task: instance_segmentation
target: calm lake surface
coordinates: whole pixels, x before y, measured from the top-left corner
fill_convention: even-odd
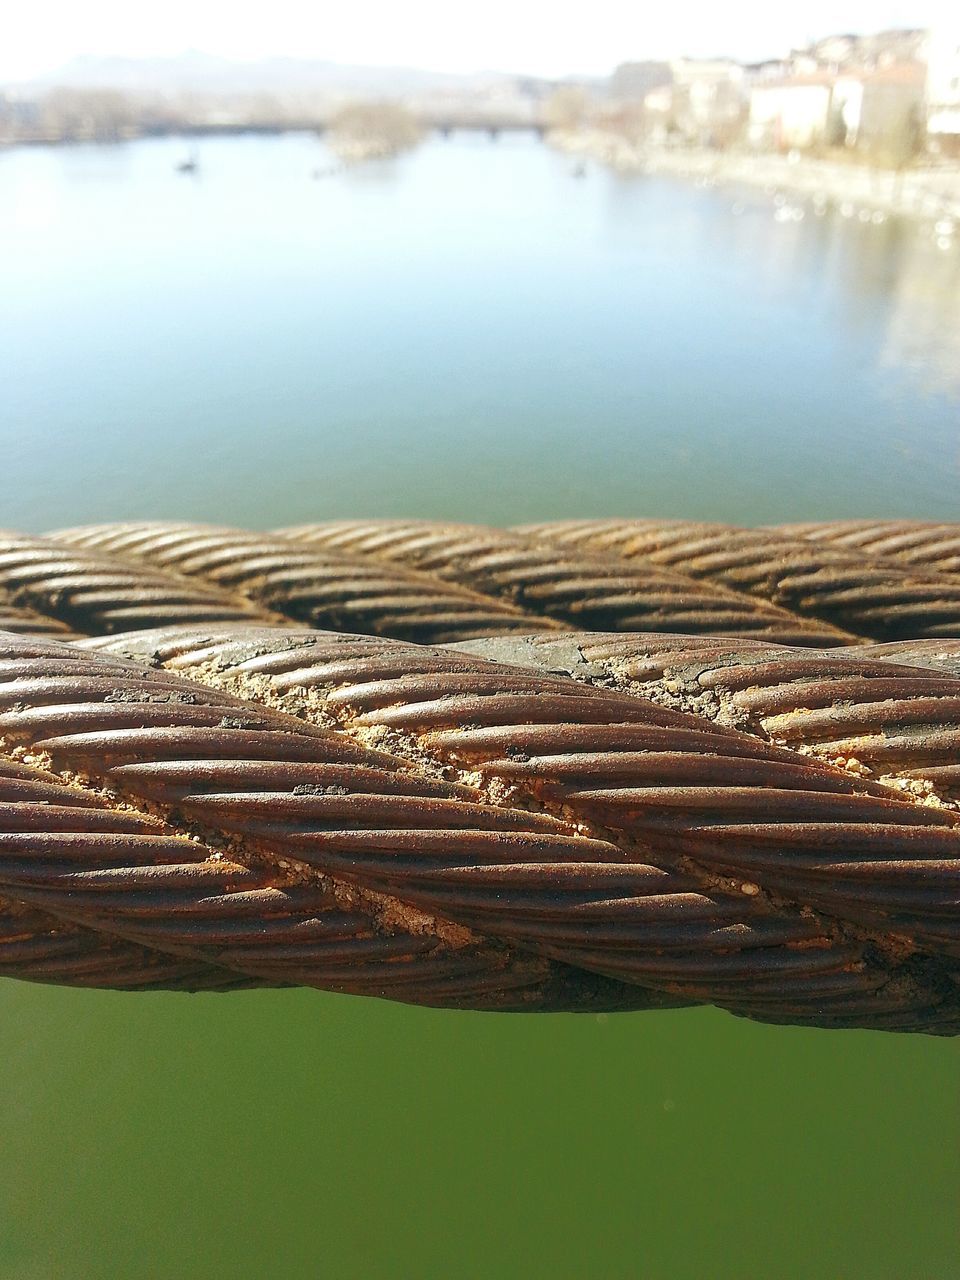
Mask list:
[[[911,226],[827,217],[777,222],[772,196],[588,172],[528,139],[451,138],[398,160],[338,174],[315,138],[202,141],[196,176],[173,172],[186,148],[176,140],[0,153],[0,525],[28,530],[128,516],[178,516],[263,526],[329,516],[414,514],[509,522],[565,515],[667,514],[743,521],[881,514],[960,518],[960,253]],[[84,994],[0,981],[3,1158],[0,1162],[0,1280],[109,1280],[145,1277],[638,1277],[668,1280],[897,1280],[957,1275],[958,1047],[932,1039],[761,1027],[710,1010],[585,1019],[437,1013],[303,991],[214,996]]]

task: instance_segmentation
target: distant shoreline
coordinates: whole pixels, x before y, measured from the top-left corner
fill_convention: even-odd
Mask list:
[[[796,155],[637,146],[617,134],[599,130],[553,131],[547,139],[550,144],[572,154],[593,159],[622,174],[663,174],[715,184],[752,186],[773,194],[788,193],[802,200],[861,210],[941,224],[944,235],[960,234],[960,164],[929,166],[914,165],[899,171],[854,163]],[[948,229],[946,223],[957,224]]]
[[[198,139],[206,137],[225,137],[251,135],[276,136],[293,133],[310,133],[322,136],[326,130],[326,124],[315,121],[280,123],[238,123],[183,125],[167,128],[152,128],[120,133],[114,136],[79,136],[41,135],[10,138],[0,138],[0,149],[7,148],[37,146],[49,147],[87,145],[91,144],[109,146],[162,138]]]
[[[328,122],[314,119],[279,122],[239,122],[184,124],[167,127],[150,127],[107,135],[87,134],[73,136],[42,134],[0,138],[0,149],[31,146],[122,145],[127,143],[160,138],[200,139],[251,135],[260,136],[276,136],[307,133],[322,137],[330,131]],[[532,134],[542,139],[546,131],[540,123],[482,119],[468,122],[460,121],[449,122],[429,120],[420,122],[426,133],[443,137],[458,132],[480,133],[495,136],[506,134]]]
[[[537,125],[499,125],[486,123],[452,127],[487,132],[527,132],[537,134],[553,148],[597,162],[622,175],[665,175],[709,185],[752,187],[777,198],[786,194],[816,207],[835,206],[846,216],[872,214],[901,217],[931,225],[939,239],[960,243],[960,163],[915,164],[898,171],[845,160],[731,150],[727,151],[634,144],[620,134],[598,129],[554,130],[545,134]],[[86,145],[117,145],[155,139],[199,140],[205,138],[310,134],[322,138],[327,131],[326,124],[315,120],[260,123],[223,122],[148,129],[115,137],[37,137],[0,140],[0,150],[27,147],[68,147]],[[444,136],[444,127],[427,125],[428,130]]]

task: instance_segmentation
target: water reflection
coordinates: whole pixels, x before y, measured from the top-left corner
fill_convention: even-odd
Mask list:
[[[960,373],[960,249],[939,250],[929,228],[888,220],[877,225],[760,190],[727,189],[660,177],[625,179],[595,168],[575,179],[568,158],[525,138],[451,138],[397,159],[312,178],[331,159],[315,136],[204,141],[201,181],[187,182],[173,170],[184,149],[177,141],[10,152],[0,158],[0,355],[7,413],[0,493],[4,523],[35,527],[122,515],[192,515],[258,524],[368,511],[515,520],[635,511],[751,521],[857,514],[954,514]],[[904,460],[893,478],[889,456]]]
[[[825,201],[788,199],[779,193],[657,179],[611,176],[607,182],[606,225],[612,240],[626,247],[634,239],[638,220],[655,221],[657,231],[666,235],[670,248],[695,253],[704,246],[727,257],[727,271],[739,273],[748,262],[767,295],[791,307],[804,299],[825,298],[840,307],[843,325],[876,334],[879,364],[908,371],[927,391],[960,393],[960,241],[937,232],[932,221],[915,222],[864,209],[830,207]]]
[[[911,236],[905,237],[900,249],[897,274],[892,286],[893,304],[888,320],[883,359],[885,364],[909,370],[924,388],[960,396],[960,252],[945,250],[927,240]]]

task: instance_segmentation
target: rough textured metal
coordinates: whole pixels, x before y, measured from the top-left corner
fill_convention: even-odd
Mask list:
[[[855,647],[843,651],[852,655],[891,661],[941,671],[949,675],[960,676],[960,639],[945,638],[936,640],[923,640],[892,642],[884,644]]]
[[[917,645],[866,646],[822,651],[770,646],[757,642],[646,634],[572,633],[562,638],[550,634],[474,642],[461,646],[467,651],[500,660],[569,674],[588,683],[618,688],[735,728],[745,729],[793,750],[814,755],[932,805],[960,800],[960,680],[948,671],[908,664]],[[949,641],[917,642],[941,653]],[[960,643],[952,643],[953,652],[960,655]]]
[[[267,984],[201,963],[177,959],[104,933],[84,928],[5,897],[0,897],[0,976],[29,981],[75,987],[120,990],[229,991]]]
[[[817,542],[824,542],[841,549],[852,550],[878,560],[933,569],[939,572],[960,573],[960,523],[895,520],[840,520],[776,526],[775,531],[791,537],[800,537]]]
[[[239,624],[258,622],[283,623],[281,616],[258,608],[243,598],[172,573],[162,573],[137,564],[62,545],[49,539],[0,531],[0,596],[6,603],[58,621],[78,633],[101,634],[174,623],[235,622]]]
[[[492,527],[422,521],[340,521],[300,526],[283,531],[285,536],[325,548],[368,556],[380,561],[400,563],[575,626],[604,630],[655,630],[696,634],[755,635],[784,643],[827,645],[850,643],[855,637],[831,625],[799,617],[768,603],[663,568],[627,563],[616,557],[592,555],[574,548],[557,551],[534,538]]]
[[[294,615],[298,591],[321,600],[326,553],[258,535],[181,526],[105,532],[111,555],[12,534],[0,556],[0,591],[22,613],[35,604],[79,629],[108,632],[127,620],[203,617],[203,629],[146,631],[71,647],[25,637],[0,639],[0,861],[0,961],[62,971],[102,985],[114,956],[118,986],[214,986],[296,982],[440,1005],[510,1009],[638,1008],[702,1001],[765,1020],[955,1033],[960,1027],[960,823],[955,806],[959,643],[945,638],[801,653],[756,630],[753,638],[633,636],[618,634],[482,640],[499,661],[380,638],[237,625],[271,614],[270,595]],[[495,595],[545,591],[552,611],[613,607],[609,578],[582,580],[592,565],[623,574],[609,553],[568,558],[529,536],[418,524],[399,540],[483,579],[482,609],[523,617]],[[783,611],[713,586],[754,618]],[[531,673],[508,646],[543,648]],[[374,590],[367,626],[390,614]],[[368,547],[357,562],[376,575],[385,571]],[[813,622],[821,644],[842,634]],[[35,934],[15,932],[35,912]],[[151,565],[131,556],[144,542]]]
[[[0,771],[0,886],[40,909],[172,954],[199,958],[244,974],[435,1005],[501,1009],[594,1009],[647,1007],[677,1002],[636,985],[629,987],[478,936],[464,926],[392,898],[352,872],[368,847],[392,850],[397,826],[417,830],[416,813],[442,843],[452,828],[478,820],[477,806],[462,803],[458,789],[429,777],[416,777],[389,757],[221,692],[112,658],[11,636],[0,638],[0,727],[7,766]],[[537,816],[495,811],[487,823],[492,841],[548,843],[563,825]]]
[[[771,602],[809,618],[816,618],[867,638],[890,641],[960,634],[960,584],[953,575],[871,561],[860,554],[766,530],[684,521],[610,519],[565,521],[526,527],[523,531],[558,549],[572,547],[617,558],[626,563],[664,567]],[[796,638],[793,643],[819,643]]]
[[[388,747],[419,776],[451,776],[474,817],[452,813],[446,840],[436,828],[446,806],[418,804],[401,824],[399,806],[352,795],[327,814],[359,822],[374,815],[409,834],[384,856],[383,842],[341,864],[340,831],[321,856],[364,882],[502,937],[535,940],[568,961],[752,1015],[827,1025],[954,1026],[956,992],[956,870],[960,839],[956,816],[892,796],[882,786],[728,728],[632,697],[446,652],[367,638],[263,631],[149,633],[101,643],[329,726],[356,748]],[[493,828],[520,815],[538,829],[493,837]],[[257,804],[234,794],[229,811],[255,823]],[[299,839],[316,849],[315,836],[301,831]]]
[[[78,634],[57,619],[43,614],[26,606],[14,604],[8,601],[0,593],[0,630],[38,636],[48,636],[53,639],[67,641],[78,638]]]
[[[612,686],[661,704],[685,709],[714,723],[735,725],[795,752],[803,768],[813,754],[858,777],[874,781],[922,807],[953,814],[960,796],[960,680],[945,673],[880,660],[867,649],[817,652],[685,637],[580,634],[559,638],[550,635],[479,642],[464,646],[471,652],[569,675],[591,685]],[[954,854],[917,860],[905,832],[890,837],[878,823],[866,839],[849,839],[839,827],[824,833],[820,873],[835,876],[830,889],[838,894],[833,909],[843,911],[838,898],[852,892],[916,915],[915,926],[927,943],[957,954],[956,941],[946,941],[943,930],[954,934],[960,882],[960,864]]]
[[[438,578],[356,556],[306,546],[278,537],[235,529],[184,523],[137,522],[83,527],[59,531],[49,536],[55,540],[136,560],[211,583],[252,600],[260,606],[312,626],[375,634],[428,643],[441,643],[462,638],[552,627],[552,620]]]

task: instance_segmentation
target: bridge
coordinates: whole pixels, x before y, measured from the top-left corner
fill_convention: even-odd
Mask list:
[[[468,115],[431,113],[419,115],[423,127],[444,137],[448,137],[455,132],[482,132],[493,138],[505,133],[532,133],[542,138],[546,131],[545,125],[539,120],[505,116]]]

